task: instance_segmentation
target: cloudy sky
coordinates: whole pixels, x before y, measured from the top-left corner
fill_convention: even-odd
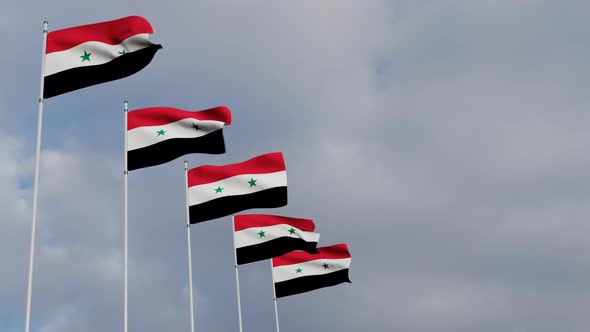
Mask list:
[[[285,1],[254,0],[43,2],[8,0],[0,5],[0,218],[0,332],[23,331],[25,311],[42,23],[47,18],[51,30],[134,15],[146,16],[156,30],[152,40],[164,46],[147,68],[128,78],[52,98],[45,105],[32,317],[33,332],[114,331],[122,330],[123,242],[123,100],[129,99],[131,109],[160,105],[197,110],[225,104],[233,110],[233,125],[225,131],[228,154],[218,156],[188,155],[190,166],[238,162],[271,151],[284,151],[289,177],[289,205],[285,208],[255,211],[315,219],[323,245],[348,242],[353,258],[350,274],[352,283],[278,300],[282,331],[525,332],[584,332],[590,330],[590,231],[589,76],[590,1],[497,0]],[[181,158],[164,165],[130,173],[129,331],[189,331],[183,166]],[[222,332],[238,330],[230,219],[225,218],[192,227],[193,259],[197,330]],[[263,261],[240,268],[245,331],[274,331],[274,317],[269,263]]]

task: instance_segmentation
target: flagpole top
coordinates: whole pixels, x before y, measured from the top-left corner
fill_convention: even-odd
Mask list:
[[[43,32],[47,32],[48,30],[48,21],[46,20],[44,21],[43,22]]]
[[[124,102],[124,109],[126,113],[128,110],[128,102],[126,99]]]
[[[188,169],[188,161],[186,160],[184,160],[184,168],[186,172]]]

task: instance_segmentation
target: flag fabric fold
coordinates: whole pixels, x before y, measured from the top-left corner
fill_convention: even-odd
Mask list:
[[[282,255],[295,250],[303,250],[309,253],[318,253],[316,247],[319,240],[320,234],[314,232],[316,226],[312,220],[272,215],[258,214],[247,214],[234,216],[234,245],[236,252],[237,262],[239,265],[272,258]]]
[[[49,32],[47,38],[45,57],[44,88],[44,98],[49,98],[86,87],[126,77],[136,73],[149,64],[157,51],[162,48],[161,45],[150,43],[149,38],[153,31],[151,25],[145,18],[138,16],[130,16],[121,19],[73,27]]]
[[[188,171],[188,191],[190,223],[197,223],[230,215],[244,210],[256,208],[273,208],[287,205],[287,177],[286,168],[282,153],[276,152],[259,156],[243,162],[220,166],[206,165],[197,167]]]
[[[349,268],[351,261],[351,257],[346,244],[339,244],[330,246],[317,248],[318,254],[312,254],[302,251],[294,251],[272,259],[272,270],[275,290],[277,298],[298,294],[326,287],[333,286],[346,282],[351,283],[348,274]]]
[[[128,113],[127,136],[128,170],[134,170],[146,167],[158,165],[171,161],[183,155],[194,153],[217,154],[225,153],[225,146],[223,134],[223,125],[231,125],[231,112],[225,105],[201,111],[189,111],[168,107],[154,107],[135,110]]]

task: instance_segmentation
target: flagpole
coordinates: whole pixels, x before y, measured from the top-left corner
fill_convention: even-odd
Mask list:
[[[188,161],[184,160],[185,180],[186,206],[186,213],[187,235],[188,259],[189,283],[189,290],[190,312],[190,316],[191,332],[194,332],[194,313],[193,290],[192,265],[191,242],[190,219],[189,208],[188,185]]]
[[[36,137],[36,150],[33,192],[32,223],[31,230],[28,280],[27,295],[26,309],[25,328],[25,332],[29,332],[30,328],[31,299],[32,295],[32,289],[33,267],[35,244],[36,219],[37,213],[38,188],[41,140],[42,126],[43,100],[45,66],[45,57],[48,27],[48,22],[44,20],[43,25],[42,52],[41,66],[40,89],[38,104],[38,121]]]
[[[241,306],[240,297],[239,276],[237,260],[237,255],[235,247],[235,225],[234,216],[232,216],[232,233],[234,241],[233,242],[234,254],[235,270],[236,282],[237,302],[238,308],[239,328],[239,332],[243,332],[242,323],[242,317]]]
[[[128,102],[126,99],[124,102],[124,332],[128,332],[128,157],[127,159],[128,153]]]
[[[278,307],[276,294],[274,278],[274,274],[273,270],[272,259],[270,259],[270,261],[272,281],[273,296],[274,302],[275,317],[276,327],[276,332],[279,332],[279,322]]]

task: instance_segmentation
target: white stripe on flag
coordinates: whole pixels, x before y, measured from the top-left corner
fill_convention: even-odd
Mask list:
[[[349,268],[351,262],[351,258],[344,258],[340,259],[321,259],[303,262],[298,264],[286,265],[282,265],[277,267],[273,267],[274,279],[275,283],[289,280],[301,277],[317,275],[322,275],[330,273]],[[323,264],[328,264],[326,269]],[[299,268],[302,272],[297,272]]]
[[[197,205],[217,198],[228,196],[242,195],[249,194],[276,187],[287,187],[287,178],[286,171],[279,172],[259,174],[243,174],[221,180],[216,182],[212,182],[195,186],[189,188],[189,206]],[[248,183],[252,179],[256,180],[256,185],[252,186]],[[216,191],[217,188],[222,188],[221,192]]]
[[[302,231],[288,224],[279,224],[277,225],[262,227],[252,227],[235,232],[234,243],[236,249],[239,248],[262,243],[282,237],[288,237],[302,239],[308,242],[319,242],[320,233]],[[296,231],[291,235],[290,230],[293,228]],[[263,237],[259,234],[263,230]]]
[[[128,151],[134,150],[155,144],[169,139],[180,138],[194,138],[203,136],[212,132],[223,128],[224,124],[223,122],[210,120],[200,121],[193,118],[187,118],[174,122],[159,126],[148,126],[138,127],[128,131]],[[198,125],[198,130],[193,126]],[[161,135],[157,133],[161,131]]]
[[[126,39],[118,45],[112,45],[95,41],[91,41],[83,43],[69,49],[63,51],[50,53],[46,55],[45,72],[45,77],[62,71],[74,68],[88,66],[98,65],[106,63],[122,55],[120,52],[130,53],[147,47],[153,45],[149,40],[150,34],[137,34]],[[81,57],[86,53],[90,53],[89,60],[85,60]]]

